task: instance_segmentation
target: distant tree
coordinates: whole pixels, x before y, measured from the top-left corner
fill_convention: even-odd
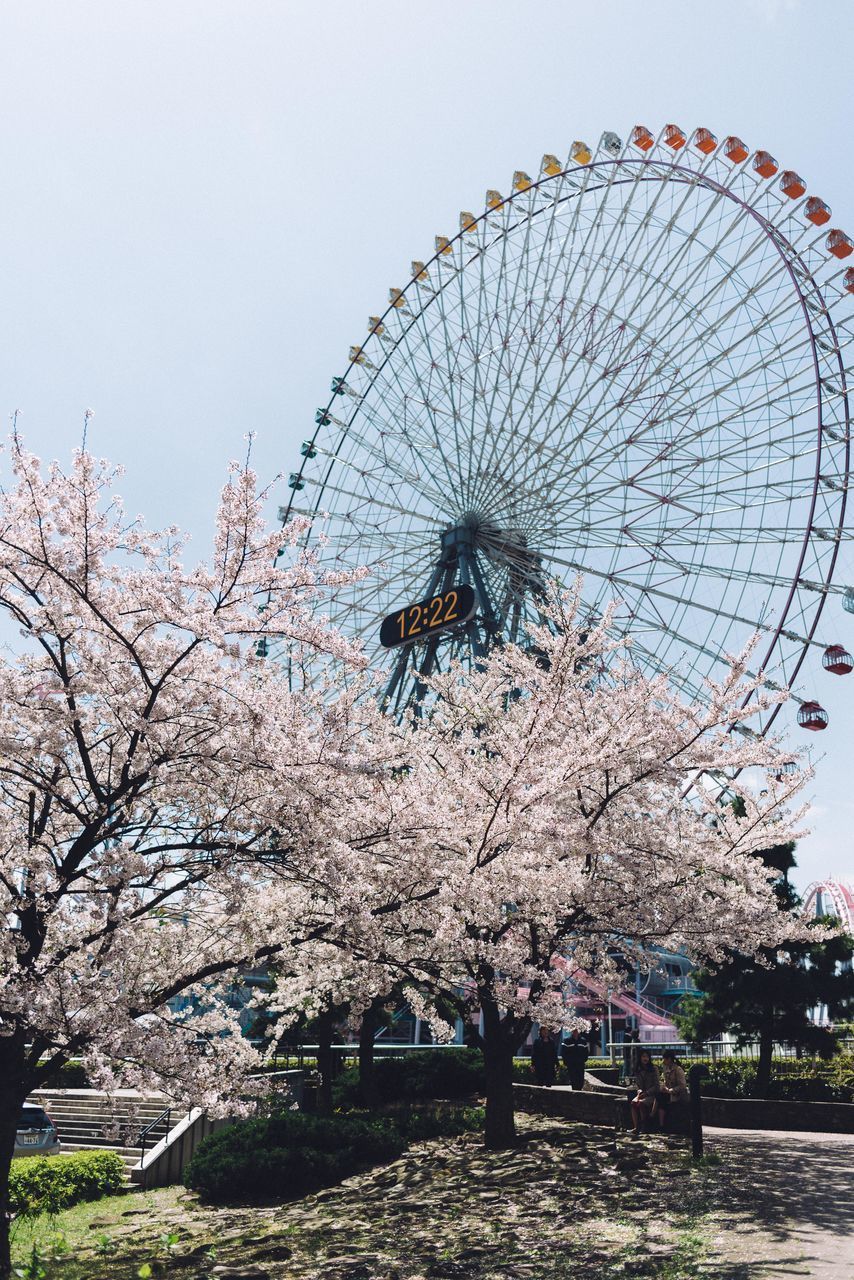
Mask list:
[[[854,972],[849,965],[854,955],[854,939],[844,934],[822,940],[787,941],[783,948],[763,947],[753,956],[733,951],[721,961],[708,963],[695,975],[700,995],[686,998],[675,1020],[681,1031],[691,1042],[701,1042],[728,1032],[734,1033],[740,1045],[758,1041],[757,1088],[765,1094],[770,1084],[774,1043],[787,1043],[829,1059],[838,1050],[838,1033],[811,1022],[811,1012],[824,1005],[833,1023],[850,1016],[854,1008]],[[780,912],[797,913],[802,902],[787,877],[796,864],[794,842],[784,842],[757,853],[773,877],[773,887]],[[810,922],[813,932],[835,922],[827,918]]]

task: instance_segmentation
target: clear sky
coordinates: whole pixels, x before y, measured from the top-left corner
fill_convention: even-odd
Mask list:
[[[565,155],[571,140],[670,122],[738,134],[801,172],[834,209],[834,223],[854,234],[851,65],[854,7],[849,0],[720,0],[704,5],[658,0],[496,0],[379,2],[330,0],[64,0],[0,5],[0,249],[3,328],[0,344],[0,409],[20,412],[27,443],[44,455],[68,458],[90,406],[92,448],[126,464],[125,499],[153,523],[176,520],[194,533],[202,553],[227,459],[242,454],[244,432],[257,431],[255,459],[263,478],[293,468],[317,407],[391,285],[404,284],[411,259],[428,257],[436,233],[454,234],[460,209],[479,209],[488,186],[507,191],[515,168],[536,172],[543,152]],[[819,742],[813,832],[800,846],[801,883],[826,873],[852,877],[854,682],[821,675],[832,725]],[[839,638],[854,648],[854,618],[838,610]],[[854,581],[851,552],[840,576]]]

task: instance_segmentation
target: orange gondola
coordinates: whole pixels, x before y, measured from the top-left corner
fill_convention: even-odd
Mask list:
[[[686,138],[685,134],[680,127],[674,124],[669,124],[665,127],[664,134],[664,140],[665,144],[675,151],[680,149],[686,144]]]
[[[831,211],[829,206],[822,200],[819,197],[813,196],[807,200],[805,207],[805,217],[815,225],[822,225],[829,221],[831,216]]]
[[[830,253],[841,259],[850,255],[854,250],[854,244],[848,236],[842,231],[838,229],[834,229],[828,235],[826,241],[826,246]]]
[[[698,128],[695,132],[693,136],[692,142],[695,148],[704,154],[710,154],[717,148],[717,138],[708,128]]]
[[[724,152],[727,158],[734,164],[741,164],[748,158],[749,151],[745,143],[735,135],[731,135],[725,140],[724,147]]]
[[[780,188],[786,196],[792,199],[797,199],[804,195],[806,191],[806,184],[802,178],[794,171],[784,171],[781,177],[780,184]]]
[[[634,127],[630,136],[630,142],[635,146],[644,151],[648,151],[654,145],[654,139],[652,133],[644,126],[638,125]]]
[[[754,157],[752,166],[755,172],[764,178],[771,178],[778,170],[778,163],[774,157],[767,151],[761,150],[756,152]]]

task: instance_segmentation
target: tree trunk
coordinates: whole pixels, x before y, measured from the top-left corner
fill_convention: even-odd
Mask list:
[[[374,1049],[375,1035],[379,1022],[379,1016],[382,1005],[380,1000],[375,999],[363,1014],[359,1035],[358,1059],[359,1089],[361,1103],[371,1109],[375,1109],[379,1104],[379,1093],[375,1070]]]
[[[25,1049],[16,1036],[6,1038],[0,1036],[0,1276],[3,1280],[11,1275],[9,1180],[17,1128],[23,1103],[29,1091],[25,1068]]]
[[[773,1022],[765,1024],[760,1031],[759,1052],[756,1080],[756,1086],[760,1097],[767,1097],[771,1080],[774,1034]]]
[[[319,1016],[317,1020],[318,1051],[317,1056],[317,1063],[320,1076],[320,1087],[318,1097],[318,1111],[322,1114],[330,1114],[332,1110],[332,1086],[333,1070],[332,1049],[333,1027],[333,1017],[331,1008]]]
[[[516,1143],[512,1072],[515,1041],[508,1027],[503,1024],[498,1007],[490,998],[481,1000],[483,1015],[483,1049],[486,1085],[485,1147],[499,1151],[511,1147]]]

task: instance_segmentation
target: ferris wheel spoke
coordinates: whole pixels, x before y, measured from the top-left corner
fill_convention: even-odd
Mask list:
[[[610,379],[603,376],[600,380],[602,385],[602,394],[605,395],[610,385]],[[590,420],[588,420],[588,426],[581,431],[580,435],[576,435],[574,443],[577,445],[581,437],[589,430]],[[624,352],[621,350],[621,363],[624,367],[626,363],[631,363],[624,358]],[[636,389],[636,393],[645,388],[645,384],[641,383]],[[646,360],[640,366],[639,372],[645,371]],[[577,392],[576,397],[576,404],[579,404],[579,396]],[[564,372],[564,382],[569,376]],[[571,414],[566,416],[571,418]]]
[[[551,562],[585,576],[591,576],[610,583],[615,587],[642,594],[652,601],[660,600],[691,609],[710,617],[720,617],[731,623],[736,623],[757,631],[772,632],[776,629],[770,624],[693,598],[689,602],[682,596],[647,583],[639,584],[624,574],[605,571],[569,557],[561,556],[550,556]],[[797,643],[810,643],[805,636],[796,636]],[[750,631],[743,638],[749,638]]]
[[[730,421],[739,422],[762,405],[768,406],[771,402],[766,399],[758,399],[751,404],[740,406],[730,414],[713,423],[703,422],[693,433],[682,433],[680,440],[682,447],[692,447],[697,444],[710,432],[718,430]],[[603,451],[598,460],[599,470],[591,475],[591,481],[604,472],[606,466],[614,456],[619,456],[619,444],[613,443]],[[778,429],[783,423],[797,421],[808,410],[815,407],[814,401],[803,405],[796,413],[778,420],[774,425]],[[585,461],[578,463],[575,470],[562,478],[564,489],[568,488],[577,475],[586,470]],[[743,446],[743,439],[733,436],[730,449],[719,454],[722,460]],[[632,430],[632,444],[638,445],[643,443],[644,433]],[[814,397],[816,389],[812,386],[803,388]],[[815,437],[815,423],[810,427],[810,434]],[[623,481],[616,481],[614,487],[618,489]],[[792,389],[790,395],[796,394],[798,389]],[[702,407],[698,402],[697,409]]]

